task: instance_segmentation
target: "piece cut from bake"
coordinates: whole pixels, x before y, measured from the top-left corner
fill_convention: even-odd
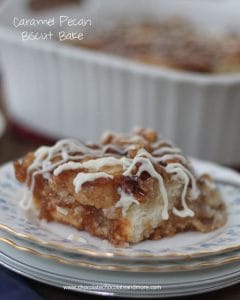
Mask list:
[[[181,151],[169,142],[159,138],[155,132],[149,129],[139,129],[127,135],[120,135],[112,133],[105,134],[99,144],[86,144],[76,140],[61,140],[51,147],[45,146],[41,147],[34,152],[29,153],[22,159],[15,162],[15,171],[17,179],[28,187],[31,197],[27,193],[21,202],[21,206],[26,209],[34,207],[39,213],[39,218],[49,221],[57,221],[86,231],[94,235],[107,240],[116,245],[124,246],[130,243],[136,243],[146,239],[158,239],[171,236],[179,232],[192,231],[208,232],[223,226],[226,221],[226,207],[212,178],[208,174],[197,178],[191,165]]]

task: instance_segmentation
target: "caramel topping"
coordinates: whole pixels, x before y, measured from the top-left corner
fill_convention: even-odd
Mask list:
[[[196,199],[199,195],[195,177],[186,159],[181,153],[180,149],[173,147],[170,143],[158,138],[156,133],[150,129],[137,129],[132,134],[126,135],[122,135],[110,133],[104,135],[99,145],[91,146],[75,140],[61,140],[51,147],[44,146],[38,149],[32,156],[30,164],[25,175],[26,181],[29,184],[31,192],[34,192],[35,186],[35,178],[40,175],[46,180],[57,177],[66,172],[72,172],[73,179],[72,184],[75,194],[79,194],[83,188],[88,184],[94,186],[94,184],[104,184],[105,180],[118,182],[119,201],[117,202],[116,207],[122,207],[124,211],[129,208],[131,204],[138,204],[147,192],[143,182],[151,180],[157,184],[163,201],[163,207],[162,216],[164,220],[168,219],[168,196],[165,184],[166,178],[181,180],[184,184],[184,188],[182,192],[182,203],[183,211],[175,209],[172,212],[181,217],[193,216],[193,212],[188,209],[186,199]],[[25,198],[22,202],[22,206],[29,207],[29,201]],[[124,205],[126,199],[126,208]]]

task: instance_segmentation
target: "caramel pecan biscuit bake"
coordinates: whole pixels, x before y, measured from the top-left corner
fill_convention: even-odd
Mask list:
[[[21,206],[26,209],[33,207],[39,212],[39,218],[49,221],[57,221],[86,231],[94,235],[107,240],[116,245],[125,246],[131,243],[137,243],[146,239],[158,239],[171,236],[179,232],[192,231],[208,232],[223,226],[226,221],[226,208],[212,178],[206,174],[197,178],[190,164],[178,148],[176,148],[169,142],[159,138],[155,132],[149,129],[139,129],[128,135],[121,135],[110,133],[106,133],[99,144],[86,144],[76,140],[61,140],[51,147],[44,146],[15,162],[15,172],[18,180],[28,186],[28,190],[21,202]]]
[[[98,51],[121,56],[141,62],[173,69],[202,73],[217,73],[240,72],[240,38],[237,34],[227,33],[212,34],[201,32],[194,27],[191,23],[186,20],[179,18],[171,18],[164,21],[154,21],[130,23],[121,23],[111,28],[100,31],[91,32],[81,41],[76,40],[72,42],[75,45]]]

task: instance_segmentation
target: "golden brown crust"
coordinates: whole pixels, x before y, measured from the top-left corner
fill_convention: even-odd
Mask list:
[[[224,203],[221,199],[221,197],[217,190],[210,190],[205,186],[202,185],[202,192],[199,200],[190,204],[190,207],[194,210],[195,214],[194,218],[187,217],[181,219],[177,217],[172,213],[170,213],[169,220],[162,222],[160,226],[151,234],[150,238],[156,240],[166,237],[170,237],[180,232],[193,231],[198,231],[203,233],[212,231],[224,225],[227,220],[227,216],[226,207]],[[209,203],[211,201],[214,203]]]
[[[55,220],[75,227],[81,230],[85,230],[94,235],[107,240],[116,245],[124,245],[128,243],[135,243],[148,238],[155,239],[173,235],[178,232],[192,230],[207,232],[220,227],[226,223],[226,211],[225,206],[210,176],[205,175],[197,180],[187,160],[179,154],[178,150],[168,143],[157,139],[156,133],[148,129],[140,129],[130,136],[115,135],[111,133],[106,134],[99,145],[89,145],[90,149],[104,150],[103,157],[114,159],[119,162],[121,158],[127,159],[130,166],[141,153],[141,160],[137,161],[129,173],[129,164],[127,175],[123,165],[101,165],[98,171],[104,172],[112,177],[100,177],[83,183],[80,190],[76,190],[74,180],[78,174],[91,174],[92,168],[96,166],[96,157],[83,153],[74,162],[81,163],[77,168],[64,170],[58,174],[53,173],[56,167],[47,169],[51,166],[62,166],[61,155],[61,146],[49,161],[44,160],[53,149],[43,149],[38,153],[29,153],[21,160],[14,163],[16,179],[32,188],[34,204],[39,211],[39,217],[51,221]],[[182,196],[185,184],[184,179],[189,173],[191,180],[187,184],[186,205],[194,212],[194,216],[179,216],[172,212],[174,208],[181,212],[183,208]],[[163,215],[164,201],[162,191],[159,187],[157,176],[161,177],[166,189],[168,197],[168,206],[169,218],[165,221]],[[177,165],[177,170],[169,174],[167,167]],[[195,189],[199,190],[199,195],[193,200],[191,194]],[[126,213],[123,206],[117,206],[125,196]],[[69,149],[72,159],[82,151],[74,152]],[[83,163],[90,163],[94,165],[89,170]],[[147,168],[138,173],[147,160]],[[128,205],[128,197],[135,202]],[[177,154],[165,154],[169,152],[177,151]],[[46,165],[47,171],[43,171],[42,165]],[[40,166],[36,163],[41,160]],[[65,158],[64,163],[69,162]]]

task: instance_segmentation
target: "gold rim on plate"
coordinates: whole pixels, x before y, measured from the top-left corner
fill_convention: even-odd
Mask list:
[[[159,266],[145,266],[133,267],[129,266],[107,265],[105,264],[101,265],[80,260],[73,260],[60,257],[56,255],[52,255],[40,252],[35,249],[29,248],[22,245],[18,245],[13,241],[7,238],[0,237],[0,241],[18,250],[29,253],[36,256],[40,257],[43,259],[53,260],[58,263],[87,268],[98,270],[111,271],[121,271],[142,272],[177,271],[190,271],[195,270],[212,267],[216,267],[220,265],[223,265],[240,261],[240,255],[231,256],[222,260],[214,262],[202,262],[198,263],[193,266],[171,266],[167,267]]]
[[[165,259],[190,259],[205,256],[215,255],[233,251],[240,249],[240,243],[230,246],[226,246],[218,247],[214,250],[203,250],[192,253],[186,254],[181,252],[181,253],[174,252],[163,255],[148,253],[143,254],[139,252],[131,253],[130,251],[126,254],[116,248],[114,252],[112,251],[96,251],[88,249],[83,249],[75,247],[66,247],[59,243],[55,242],[51,242],[45,241],[31,234],[22,233],[15,230],[9,226],[4,224],[0,224],[0,229],[8,232],[24,240],[27,240],[49,248],[52,248],[69,253],[79,254],[87,256],[97,257],[102,258],[129,258],[148,259],[146,258],[153,259],[160,259],[158,260]],[[218,183],[233,186],[240,189],[240,185],[234,182],[218,180],[215,181]]]
[[[180,253],[170,253],[166,255],[161,255],[150,253],[143,254],[138,252],[139,253],[133,253],[129,252],[126,254],[120,251],[111,252],[109,251],[104,252],[102,251],[96,251],[88,249],[84,249],[72,247],[66,247],[58,243],[54,242],[47,242],[38,238],[37,239],[34,235],[18,232],[10,227],[4,224],[0,224],[0,229],[8,232],[21,239],[30,241],[38,244],[42,246],[45,246],[52,249],[57,249],[64,252],[83,255],[87,256],[103,258],[132,258],[145,259],[149,258],[156,259],[172,259],[177,258],[186,259],[186,260],[203,256],[208,256],[222,254],[228,252],[234,251],[240,249],[240,244],[229,246],[218,247],[214,250],[204,250],[188,254]]]
[[[82,249],[71,247],[66,247],[58,243],[52,242],[47,242],[43,240],[36,238],[34,235],[22,233],[16,231],[10,227],[4,224],[0,224],[0,229],[4,230],[22,239],[25,239],[39,244],[43,246],[46,246],[50,248],[56,248],[63,251],[70,253],[81,254],[89,256],[97,257],[101,258],[102,257],[108,257],[106,258],[115,257],[136,258],[140,258],[167,259],[181,258],[184,259],[190,259],[193,257],[197,257],[203,254],[204,255],[218,254],[232,251],[240,249],[240,245],[239,244],[235,246],[218,248],[217,250],[211,251],[202,251],[196,252],[192,254],[176,253],[171,253],[167,255],[158,255],[147,253],[148,254],[136,253],[128,253],[127,255],[119,251],[113,252],[102,252],[86,249]]]

